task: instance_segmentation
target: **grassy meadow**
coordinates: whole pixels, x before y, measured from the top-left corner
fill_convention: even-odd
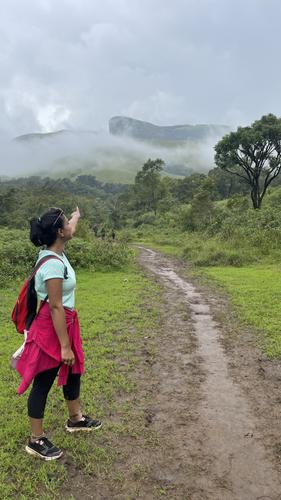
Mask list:
[[[67,415],[62,395],[62,389],[54,386],[50,393],[45,416],[45,428],[53,441],[64,450],[70,467],[65,464],[64,460],[56,462],[44,462],[25,454],[24,447],[30,431],[26,414],[26,403],[28,392],[21,396],[17,395],[16,390],[19,384],[19,376],[9,365],[10,354],[20,345],[22,338],[15,330],[10,320],[10,314],[18,288],[16,284],[0,289],[0,305],[2,325],[2,345],[0,359],[0,460],[1,464],[0,475],[1,499],[19,498],[22,500],[42,498],[46,500],[60,497],[61,488],[67,488],[68,476],[74,466],[77,473],[93,476],[98,479],[107,477],[117,451],[112,444],[114,437],[136,431],[136,426],[130,419],[130,406],[126,401],[126,395],[131,394],[135,386],[130,374],[137,361],[136,352],[143,338],[155,326],[157,313],[151,306],[157,289],[131,265],[121,270],[98,272],[82,270],[78,272],[77,307],[79,312],[83,342],[86,358],[86,372],[83,378],[81,398],[84,412],[102,420],[104,424],[102,429],[92,434],[72,435],[63,430]],[[117,423],[110,422],[110,414],[119,406],[118,395],[122,395],[122,420]],[[144,312],[145,303],[149,301],[150,307]],[[138,424],[138,432],[145,432],[142,426]]]
[[[254,326],[260,333],[258,338],[258,342],[263,350],[269,357],[276,358],[281,358],[281,336],[280,332],[281,318],[280,298],[281,290],[281,265],[257,265],[255,266],[246,266],[238,268],[232,267],[215,267],[204,269],[204,273],[225,289],[231,298],[231,301],[240,317],[248,324]]]

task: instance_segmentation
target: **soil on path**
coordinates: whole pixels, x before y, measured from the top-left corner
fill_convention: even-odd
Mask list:
[[[161,323],[153,341],[153,353],[149,342],[140,354],[142,358],[135,374],[138,390],[133,399],[135,419],[143,418],[151,440],[128,436],[114,444],[121,451],[112,473],[122,472],[122,484],[98,481],[95,485],[95,492],[80,485],[81,498],[132,500],[138,498],[146,500],[161,498],[189,500],[281,500],[281,433],[280,420],[281,406],[280,383],[280,364],[263,359],[257,349],[255,335],[246,328],[238,327],[232,316],[225,299],[184,277],[186,272],[181,264],[152,250],[140,248],[139,264],[163,286],[163,295],[160,299]]]
[[[167,448],[166,455],[151,464],[175,487],[171,497],[198,500],[244,500],[281,499],[280,459],[276,454],[281,439],[280,418],[280,391],[277,372],[271,376],[264,376],[265,369],[253,344],[250,332],[237,332],[236,339],[224,339],[223,335],[232,334],[230,325],[217,323],[223,313],[224,303],[205,290],[200,291],[188,280],[180,277],[182,270],[175,262],[149,249],[142,249],[140,257],[141,264],[164,282],[166,290],[165,313],[166,328],[159,339],[157,360],[153,369],[153,378],[158,379],[158,392],[155,396],[153,407],[155,417],[154,422],[157,432],[166,436]],[[263,418],[260,414],[261,408],[265,408]]]

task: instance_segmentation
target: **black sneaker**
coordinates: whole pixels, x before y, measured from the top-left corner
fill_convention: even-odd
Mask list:
[[[68,432],[85,431],[90,431],[99,429],[102,427],[102,423],[98,420],[95,420],[89,417],[90,416],[83,415],[81,420],[77,422],[73,423],[69,418],[65,427]]]
[[[25,448],[26,452],[32,455],[38,456],[42,459],[47,461],[59,459],[63,453],[60,449],[53,445],[46,437],[43,437],[33,442],[29,439],[28,444]]]

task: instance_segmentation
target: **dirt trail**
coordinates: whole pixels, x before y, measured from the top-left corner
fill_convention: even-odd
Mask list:
[[[258,358],[260,354],[256,347],[256,337],[248,328],[237,325],[237,319],[232,319],[225,299],[186,278],[186,270],[179,262],[148,249],[140,248],[139,263],[150,278],[154,277],[161,287],[156,306],[160,308],[161,321],[157,330],[149,329],[138,354],[139,362],[132,373],[136,383],[136,392],[126,397],[125,403],[130,405],[129,430],[121,435],[116,434],[112,439],[112,447],[116,453],[117,458],[106,477],[87,477],[80,474],[66,484],[66,493],[72,492],[72,498],[115,500],[152,500],[162,498],[173,500],[281,500],[281,405],[280,386],[281,374],[280,363]],[[125,419],[122,399],[116,402],[116,411],[107,418],[113,422],[121,422]]]
[[[140,259],[141,264],[164,282],[167,291],[166,316],[170,325],[169,339],[162,339],[160,343],[159,358],[153,371],[160,386],[154,404],[154,412],[157,417],[153,424],[161,434],[170,422],[169,433],[175,455],[167,453],[167,458],[164,470],[167,477],[175,485],[174,494],[190,499],[247,500],[281,499],[281,479],[263,443],[259,425],[250,404],[238,384],[233,381],[228,369],[228,359],[220,340],[221,335],[217,325],[213,318],[207,299],[190,283],[178,275],[170,261],[152,250],[142,248]],[[182,328],[182,315],[175,314],[175,304],[179,312],[186,308],[186,312],[190,317],[189,324]],[[190,345],[189,335],[194,335],[193,350],[186,353],[185,347]],[[193,384],[194,392],[191,398],[187,386]]]

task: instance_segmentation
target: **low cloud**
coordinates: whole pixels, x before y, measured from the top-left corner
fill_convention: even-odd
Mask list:
[[[73,172],[86,171],[99,177],[99,172],[106,170],[117,171],[127,170],[133,174],[142,167],[143,163],[149,158],[163,158],[168,168],[172,168],[181,166],[195,170],[206,171],[213,166],[213,147],[218,138],[212,137],[205,141],[197,143],[193,142],[188,142],[168,147],[136,141],[130,138],[113,136],[105,132],[87,132],[63,131],[53,135],[48,135],[41,138],[31,136],[17,140],[11,141],[7,136],[0,139],[0,145],[2,153],[2,159],[0,169],[0,176],[13,176],[37,174],[55,175],[59,172],[63,175],[69,175]]]

